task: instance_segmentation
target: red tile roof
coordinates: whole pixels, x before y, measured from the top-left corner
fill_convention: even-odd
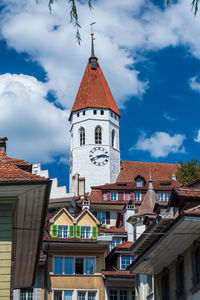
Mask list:
[[[111,269],[112,270],[108,270],[102,271],[102,274],[105,276],[130,276],[134,277],[134,274],[130,273],[130,271],[123,270],[125,271],[117,270],[113,265]]]
[[[175,193],[179,196],[182,197],[189,197],[200,198],[200,189],[194,188],[185,187],[182,187],[178,188],[174,188]]]
[[[133,242],[128,241],[126,242],[125,242],[116,246],[114,247],[116,248],[118,248],[123,249],[121,248],[125,249],[129,249],[133,244]]]
[[[186,215],[191,215],[189,216],[195,215],[196,216],[200,216],[200,205],[193,207],[183,211],[182,212],[181,214]]]
[[[71,117],[72,112],[87,108],[103,108],[112,110],[115,113],[120,117],[120,113],[113,97],[110,90],[99,64],[97,65],[97,69],[91,69],[90,64],[88,61],[77,95],[70,115],[70,119]]]
[[[0,150],[0,183],[13,182],[23,182],[48,181],[48,179],[46,178],[35,175],[29,172],[27,172],[17,167],[7,156],[5,151],[4,150]]]
[[[31,164],[21,159],[11,158],[7,158],[17,166],[31,166]]]
[[[111,204],[122,204],[124,205],[129,203],[129,201],[122,200],[118,201],[117,199],[117,201],[107,200],[103,200],[102,191],[103,190],[94,190],[94,188],[88,198],[92,204],[98,203]]]
[[[122,229],[114,227],[110,227],[112,228],[100,228],[99,231],[102,232],[117,233],[126,233],[126,231]]]
[[[154,181],[167,180],[171,179],[172,174],[175,174],[177,170],[178,164],[158,163],[147,162],[133,161],[121,161],[121,170],[117,180],[117,182],[133,182],[135,177],[138,175],[140,175],[144,177],[146,181],[148,181],[150,173],[151,173],[152,179]]]
[[[148,190],[148,184],[150,183],[146,182],[143,187],[137,187],[135,181],[131,182],[120,182],[118,181],[117,183],[109,184],[107,184],[99,186],[92,187],[92,189],[97,190],[113,191],[112,190],[117,191],[124,190],[122,191],[128,190],[126,191],[135,190]],[[168,179],[169,180],[166,180],[152,181],[154,189],[155,190],[164,190],[162,191],[170,190],[174,187],[178,186],[178,188],[181,184],[177,181]]]

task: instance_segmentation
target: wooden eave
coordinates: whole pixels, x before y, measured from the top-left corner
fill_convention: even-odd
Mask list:
[[[27,182],[4,183],[0,183],[0,202],[2,202],[6,199],[12,199],[14,206],[14,213],[13,220],[14,218],[13,231],[13,257],[14,261],[13,274],[13,288],[27,288],[32,286],[34,282],[36,273],[36,268],[39,258],[43,233],[45,219],[47,210],[51,184],[50,180],[45,181]]]
[[[142,248],[142,244],[140,247],[141,253],[135,260],[131,265],[129,269],[133,272],[137,274],[156,274],[160,273],[163,269],[171,264],[175,260],[177,256],[182,254],[200,235],[200,217],[179,216],[160,234],[156,241],[150,240],[149,243],[149,248],[147,244]]]

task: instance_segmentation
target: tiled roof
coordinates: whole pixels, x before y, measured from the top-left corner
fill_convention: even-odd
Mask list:
[[[100,190],[94,190],[94,188],[88,198],[90,200],[91,204],[99,203],[110,204],[122,204],[124,205],[129,203],[129,201],[122,200],[118,201],[117,199],[117,201],[107,200],[103,200],[102,191]]]
[[[117,270],[113,265],[111,269],[112,270],[108,270],[102,271],[102,274],[105,276],[132,276],[133,278],[134,274],[130,273],[130,271],[123,270],[125,271]]]
[[[117,180],[117,182],[133,182],[135,177],[138,175],[140,175],[144,177],[147,182],[148,179],[151,172],[152,180],[155,181],[163,180],[167,180],[171,179],[172,174],[175,174],[177,170],[178,164],[158,163],[147,162],[131,161],[121,161],[121,170]]]
[[[106,81],[102,71],[98,63],[97,68],[98,69],[91,69],[90,64],[88,61],[77,95],[71,112],[71,113],[85,108],[103,108],[112,110],[115,113],[120,116],[120,113]]]
[[[7,156],[4,150],[0,150],[0,183],[13,182],[27,182],[44,181],[48,181],[48,179],[46,178],[35,175],[29,172],[27,172],[17,167]]]
[[[100,228],[99,231],[101,232],[116,233],[126,233],[126,231],[122,229],[114,227],[110,227],[112,228]]]
[[[183,211],[182,212],[183,215],[195,215],[196,217],[196,215],[200,216],[200,205],[193,207]]]
[[[7,158],[17,166],[31,166],[31,164],[21,159],[11,158]]]
[[[114,247],[116,248],[118,248],[123,249],[121,248],[125,249],[129,249],[133,244],[133,242],[128,241],[126,242],[125,242],[116,246]]]
[[[194,188],[185,187],[182,187],[178,188],[174,188],[175,193],[179,196],[182,197],[191,197],[200,198],[200,189]]]
[[[99,186],[92,187],[92,189],[97,190],[101,190],[110,191],[114,190],[123,191],[128,190],[126,191],[135,190],[144,190],[144,191],[148,190],[148,182],[145,183],[144,186],[141,187],[137,187],[135,181],[129,182],[120,182],[118,181],[117,183],[109,184],[107,184]],[[163,191],[170,190],[174,187],[178,186],[178,188],[181,184],[177,181],[168,179],[169,180],[164,180],[152,181],[154,187],[154,191],[155,190]]]

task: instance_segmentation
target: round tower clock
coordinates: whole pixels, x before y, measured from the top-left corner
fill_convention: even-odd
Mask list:
[[[105,148],[101,147],[96,147],[92,149],[89,154],[90,161],[97,166],[102,166],[108,163],[109,157],[108,152]]]

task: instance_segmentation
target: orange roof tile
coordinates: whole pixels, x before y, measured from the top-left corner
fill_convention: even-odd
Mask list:
[[[150,162],[130,161],[121,161],[121,170],[117,180],[117,182],[133,182],[135,177],[138,175],[140,175],[144,177],[147,182],[150,174],[151,172],[152,180],[155,181],[163,180],[167,180],[171,179],[172,174],[176,173],[177,169],[179,165],[178,164],[158,163]]]
[[[178,188],[175,188],[173,189],[178,196],[183,197],[189,197],[200,198],[200,189],[198,188],[197,188],[182,187]]]
[[[10,158],[8,158],[5,151],[4,150],[0,150],[0,183],[9,182],[24,182],[43,181],[48,181],[49,179],[35,175],[29,172],[27,172],[19,168],[12,162]]]
[[[110,228],[100,228],[99,231],[102,232],[117,233],[128,233],[123,229],[121,229],[116,227],[112,227]]]
[[[71,112],[69,119],[71,118],[71,114],[76,111],[86,108],[103,108],[112,110],[115,113],[120,117],[120,113],[113,97],[99,64],[97,64],[97,69],[91,69],[90,64],[88,61],[81,83],[74,103]]]
[[[125,242],[116,246],[115,247],[115,248],[119,248],[128,249],[133,245],[133,242],[128,241],[126,242]]]

